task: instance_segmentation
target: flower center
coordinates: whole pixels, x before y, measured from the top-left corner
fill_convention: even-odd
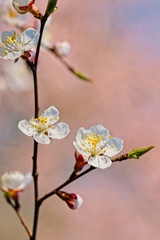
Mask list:
[[[115,146],[113,145],[109,145],[108,146],[107,141],[103,141],[103,139],[104,135],[97,135],[96,137],[96,132],[95,134],[94,132],[92,137],[87,134],[86,136],[87,137],[83,139],[83,141],[82,146],[85,148],[85,152],[86,151],[92,155],[92,156],[99,155],[104,155],[106,151],[106,147],[111,148],[109,147],[113,148]],[[111,136],[108,137],[111,138]]]
[[[101,146],[103,145],[103,140],[101,139],[105,136],[101,135],[97,135],[96,137],[96,133],[93,133],[93,137],[92,137],[87,134],[85,139],[83,139],[82,147],[83,146],[85,147],[87,152],[91,153],[91,155],[99,155],[105,153],[102,150]]]
[[[30,119],[31,126],[36,129],[39,133],[41,132],[47,135],[48,133],[47,129],[48,131],[48,127],[49,129],[52,125],[52,123],[53,117],[49,117],[45,116],[47,117],[41,117],[41,116],[37,119],[38,118],[32,119],[34,118]],[[53,128],[56,128],[54,125]],[[54,118],[57,119],[57,117]]]
[[[17,41],[17,34],[15,31],[13,37],[11,37],[7,36],[6,43],[7,44],[3,43],[2,42],[2,46],[6,46],[7,50],[6,48],[5,52],[11,51],[15,51],[18,52],[22,50],[23,48],[22,44],[24,43],[20,41]]]

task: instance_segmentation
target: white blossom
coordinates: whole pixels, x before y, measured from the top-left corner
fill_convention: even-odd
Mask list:
[[[23,55],[25,55],[25,52],[28,52],[37,45],[38,40],[39,36],[39,32],[38,34],[35,29],[31,28],[25,30],[21,35],[17,32],[14,30],[10,31],[6,31],[2,33],[0,51],[0,58],[7,59],[14,59],[18,58]]]
[[[4,65],[3,69],[5,78],[7,82],[8,86],[11,90],[12,91],[17,94],[30,90],[32,86],[32,74],[30,70],[30,69],[25,61],[21,59],[19,59],[19,61],[15,64],[9,61],[8,64],[4,64]]]
[[[12,5],[12,0],[4,0],[0,2],[0,16],[3,20],[3,21],[9,25],[22,27],[27,21],[28,19],[28,14],[22,15],[18,14],[15,10]]]
[[[4,173],[1,177],[1,187],[2,191],[6,192],[13,191],[17,192],[22,191],[23,191],[26,186],[31,182],[32,178],[32,174],[30,172],[25,175],[24,175],[21,173],[17,171],[15,171],[8,173],[9,172]]]
[[[69,55],[69,54],[71,50],[71,46],[67,41],[63,41],[61,42],[56,42],[55,47],[55,51],[57,55],[63,57]]]
[[[112,162],[109,157],[112,157],[119,153],[122,150],[123,146],[123,141],[120,139],[116,137],[112,137],[109,135],[109,131],[100,124],[99,125],[92,127],[88,130],[83,128],[83,127],[79,128],[79,129],[76,136],[76,141],[73,143],[78,152],[83,156],[86,161],[88,161],[88,164],[93,166],[99,168],[103,169],[108,167],[111,166]]]
[[[59,119],[59,112],[54,106],[50,106],[38,119],[31,118],[28,122],[27,120],[23,120],[18,123],[18,127],[25,135],[29,136],[33,136],[34,140],[38,142],[39,143],[45,144],[49,144],[51,141],[51,139],[61,139],[65,137],[69,134],[70,130],[68,125],[67,124],[62,122],[58,123],[56,123]]]

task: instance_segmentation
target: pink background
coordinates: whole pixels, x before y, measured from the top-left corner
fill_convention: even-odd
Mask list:
[[[49,146],[39,145],[38,162],[40,195],[47,193],[65,181],[71,173],[74,165],[74,148],[72,143],[79,127],[89,128],[100,123],[109,129],[111,135],[116,136],[124,140],[124,153],[131,151],[134,147],[138,148],[156,145],[154,149],[139,160],[130,160],[120,163],[116,163],[106,170],[96,170],[71,184],[63,189],[64,191],[79,193],[84,197],[84,203],[82,207],[75,211],[70,210],[65,203],[55,196],[49,199],[41,207],[37,240],[69,240],[73,239],[82,240],[136,240],[159,240],[160,212],[160,165],[159,161],[160,123],[160,29],[160,2],[156,0],[92,0],[84,1],[67,0],[58,2],[58,9],[55,13],[52,27],[53,33],[53,43],[60,40],[68,40],[72,46],[72,53],[65,59],[78,69],[84,72],[94,80],[93,85],[78,79],[65,69],[56,57],[46,51],[41,52],[39,63],[39,83],[40,113],[53,104],[60,110],[60,120],[69,124],[71,131],[68,137],[61,140],[53,141]],[[29,119],[34,114],[33,103],[33,91],[16,95],[9,90],[0,92],[0,149],[1,155],[0,162],[1,166],[0,171],[1,176],[5,171],[18,170],[24,173],[31,171],[32,163],[33,140],[22,134],[17,128],[18,120]],[[6,203],[1,193],[0,200],[0,240],[23,240],[28,238],[17,217],[13,211]],[[22,214],[31,228],[33,208],[33,185],[31,184],[21,195]],[[37,4],[43,12],[47,1],[36,0]],[[0,65],[4,65],[4,60],[0,60]],[[4,25],[2,30],[9,28]]]

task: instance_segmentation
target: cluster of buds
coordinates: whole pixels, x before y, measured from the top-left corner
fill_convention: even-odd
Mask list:
[[[70,209],[71,208],[73,210],[78,209],[83,203],[84,202],[82,198],[79,194],[72,193],[68,193],[60,191],[59,190],[56,194],[64,201],[66,202]]]
[[[25,14],[25,13],[29,12],[35,16],[37,18],[42,19],[43,15],[42,14],[39,10],[34,4],[35,0],[13,0],[12,2],[13,6],[16,10],[17,12],[21,14]]]

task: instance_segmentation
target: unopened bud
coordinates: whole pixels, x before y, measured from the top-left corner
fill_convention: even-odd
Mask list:
[[[66,202],[70,209],[71,208],[73,210],[74,210],[80,207],[83,203],[84,202],[82,198],[79,194],[71,193],[70,194],[65,192],[59,191],[58,190],[57,194],[62,200]]]
[[[137,159],[144,154],[154,148],[154,146],[152,146],[148,147],[139,149],[134,149],[129,153],[128,154],[128,158],[133,159]]]
[[[76,173],[81,171],[86,164],[88,164],[88,161],[85,161],[85,160],[82,154],[79,154],[76,150],[75,152],[75,156],[76,162],[74,168],[74,172]]]
[[[29,12],[35,16],[37,18],[42,19],[43,15],[42,14],[39,10],[34,4],[35,0],[12,0],[12,4],[14,8],[15,8],[17,12],[21,14],[25,14],[25,13]]]
[[[71,50],[71,46],[67,41],[63,41],[61,42],[57,42],[54,47],[55,52],[58,56],[63,57],[67,56],[67,54],[68,56]]]

